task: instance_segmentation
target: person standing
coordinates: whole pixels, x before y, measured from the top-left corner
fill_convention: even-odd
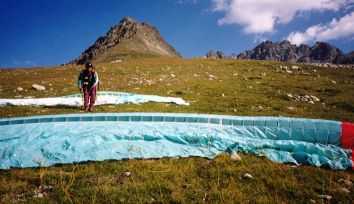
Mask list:
[[[86,63],[85,66],[84,70],[81,71],[78,78],[78,86],[80,90],[81,94],[82,92],[84,96],[84,110],[87,111],[92,112],[93,110],[96,98],[96,93],[98,88],[99,82],[98,75],[94,67],[91,63]]]

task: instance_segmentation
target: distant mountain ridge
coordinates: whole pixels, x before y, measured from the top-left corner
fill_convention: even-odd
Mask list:
[[[71,61],[70,63],[83,64],[89,61],[94,61],[105,62],[119,59],[120,58],[131,54],[138,55],[152,55],[174,57],[181,57],[179,53],[163,39],[158,30],[154,27],[145,22],[141,23],[130,17],[124,17],[119,23],[119,24],[112,27],[106,34],[106,35],[98,38],[93,45],[88,48],[77,58]]]
[[[251,50],[248,50],[242,53],[237,56],[238,59],[247,59],[268,60],[279,61],[294,62],[317,63],[338,63],[339,58],[343,55],[342,51],[328,43],[322,42],[317,42],[311,47],[305,44],[302,44],[298,46],[290,43],[289,41],[283,40],[285,41],[277,42],[267,41],[263,42]]]
[[[228,58],[230,58],[260,60],[267,60],[289,62],[296,63],[294,62],[303,63],[322,63],[345,64],[354,64],[354,51],[347,54],[344,54],[341,50],[330,44],[325,42],[317,42],[312,46],[304,44],[299,45],[291,44],[289,41],[285,40],[280,42],[265,41],[261,43],[251,50],[247,50],[237,55],[233,55]],[[209,53],[217,53],[209,51],[206,56],[208,58],[220,58],[224,55],[214,55]]]

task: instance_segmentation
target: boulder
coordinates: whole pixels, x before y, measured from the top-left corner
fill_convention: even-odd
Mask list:
[[[246,179],[254,179],[254,177],[249,173],[245,173],[242,177]]]
[[[46,90],[45,86],[36,84],[32,84],[32,88],[38,91],[42,91]]]
[[[350,190],[348,188],[342,187],[338,189],[339,191],[340,192],[349,194],[350,192]]]
[[[240,156],[237,152],[233,152],[230,157],[232,159],[230,160],[237,161],[241,161],[241,157]]]
[[[328,201],[332,199],[332,197],[333,196],[329,195],[322,194],[317,196],[321,199],[328,200]]]

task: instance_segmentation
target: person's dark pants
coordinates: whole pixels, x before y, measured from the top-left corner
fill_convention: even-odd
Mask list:
[[[92,110],[93,107],[95,103],[96,97],[96,88],[97,90],[96,86],[95,86],[90,89],[86,88],[83,89],[84,97],[84,109],[87,110]]]

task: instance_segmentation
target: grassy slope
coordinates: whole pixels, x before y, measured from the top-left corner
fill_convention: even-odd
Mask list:
[[[325,169],[310,167],[293,168],[287,165],[273,163],[263,158],[244,155],[242,162],[232,162],[225,154],[212,161],[199,158],[150,160],[110,161],[76,165],[68,165],[39,169],[23,169],[0,172],[0,201],[5,203],[20,200],[38,202],[42,201],[83,202],[136,202],[201,202],[222,203],[226,201],[249,202],[308,202],[312,199],[319,201],[318,194],[328,194],[333,196],[332,202],[340,201],[351,204],[354,200],[353,187],[349,187],[350,193],[344,193],[339,190],[343,185],[338,182],[339,178],[354,180],[354,174],[350,171],[333,171]],[[280,63],[259,61],[205,60],[200,59],[188,60],[161,58],[151,58],[135,60],[131,58],[119,64],[97,64],[102,84],[102,91],[121,91],[182,97],[192,103],[189,107],[166,104],[157,104],[153,103],[138,105],[105,106],[97,107],[97,112],[125,112],[132,111],[155,112],[190,112],[241,115],[265,115],[319,118],[354,121],[354,70],[345,69],[337,70],[324,68],[304,67],[302,72],[290,74],[279,70]],[[80,67],[68,66],[63,67],[39,69],[0,70],[0,98],[6,98],[32,96],[36,97],[57,96],[76,93],[76,78]],[[81,112],[75,108],[59,107],[0,107],[0,117]],[[315,95],[321,99],[321,103],[311,104],[296,102],[288,99],[286,93]],[[44,198],[33,198],[33,193],[40,184],[50,185],[54,187]],[[49,91],[37,92],[30,89],[33,83],[44,84]],[[252,181],[240,178],[247,171],[256,177]],[[132,176],[128,177],[120,175],[125,171],[132,171]],[[14,90],[20,85],[26,91],[19,92]],[[291,111],[288,107],[294,107]]]

